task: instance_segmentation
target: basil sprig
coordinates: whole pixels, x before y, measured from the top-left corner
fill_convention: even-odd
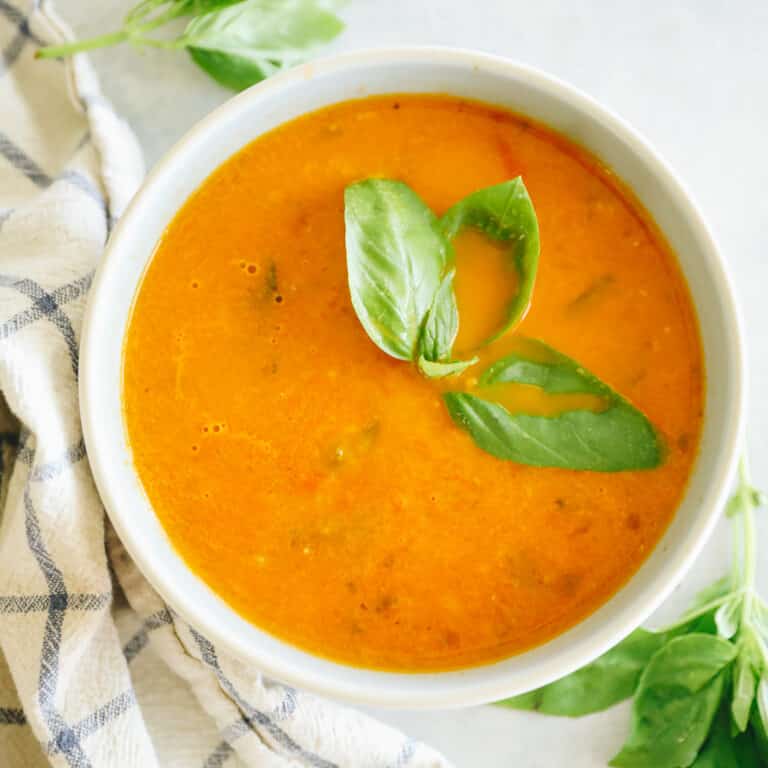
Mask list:
[[[754,510],[765,503],[763,497],[750,485],[745,460],[741,463],[738,487],[729,504],[729,514],[735,517],[735,556],[730,574],[700,593],[687,613],[675,624],[654,632],[638,629],[600,658],[571,675],[535,691],[499,703],[510,708],[532,710],[548,714],[576,717],[596,712],[634,696],[630,734],[623,748],[609,764],[621,768],[747,768],[768,765],[768,607],[755,590]]]
[[[441,222],[443,230],[450,241],[465,228],[477,229],[493,240],[508,245],[506,255],[517,272],[519,283],[515,294],[507,307],[506,320],[485,343],[490,342],[500,337],[521,321],[530,307],[538,266],[540,248],[538,222],[533,205],[522,179],[518,178],[472,193],[448,210]]]
[[[504,326],[494,337],[508,330],[521,319],[530,302],[538,260],[538,227],[534,210],[522,180],[518,178],[471,194],[451,208],[440,221],[404,182],[384,179],[369,179],[350,185],[345,192],[346,250],[350,292],[354,308],[369,337],[386,353],[401,360],[416,360],[421,371],[431,378],[459,373],[477,360],[451,361],[451,352],[458,332],[459,320],[453,283],[455,275],[454,254],[451,241],[465,226],[477,227],[494,239],[510,244],[510,257],[520,276],[518,289],[510,305]]]
[[[479,361],[477,356],[469,360],[452,360],[452,349],[459,329],[459,314],[453,285],[457,268],[451,241],[466,227],[476,228],[494,240],[507,244],[507,254],[519,277],[516,291],[509,303],[503,324],[482,346],[486,347],[502,334],[507,334],[522,320],[530,305],[539,260],[539,233],[535,211],[522,179],[518,178],[469,194],[438,220],[416,193],[400,180],[369,179],[350,185],[345,192],[346,251],[349,287],[353,306],[370,339],[393,358],[415,361],[421,373],[430,378],[454,377]],[[499,458],[536,466],[598,471],[638,470],[655,467],[662,461],[660,439],[650,422],[637,408],[573,360],[539,341],[526,340],[521,349],[491,364],[471,390],[445,392],[444,400],[454,422],[469,433],[478,447]],[[537,387],[556,405],[558,395],[589,395],[595,408],[583,399],[558,412],[544,414],[512,412],[499,400],[505,389],[521,385]]]
[[[651,765],[655,768],[675,768],[692,764],[705,740],[716,715],[723,694],[730,665],[737,652],[730,642],[717,636],[695,633],[672,639],[653,655],[641,676],[635,697],[631,732],[623,748],[611,761],[611,765],[621,768],[638,768]]]
[[[573,360],[537,340],[527,339],[521,349],[494,363],[479,379],[478,395],[465,392],[448,392],[443,395],[449,411],[456,424],[467,431],[479,447],[499,458],[536,466],[602,471],[653,468],[661,461],[660,443],[654,428],[643,414],[608,386]],[[604,406],[598,411],[581,408],[545,416],[511,412],[503,405],[481,395],[485,392],[498,392],[506,386],[517,384],[533,386],[549,394],[584,394],[599,397]]]
[[[169,49],[186,49],[197,65],[222,85],[239,91],[261,81],[278,70],[306,60],[319,45],[329,42],[341,32],[344,23],[332,12],[339,3],[329,0],[144,0],[126,14],[121,28],[117,31],[86,40],[41,48],[36,55],[41,58],[54,58],[125,42],[138,46],[151,46]],[[184,32],[176,37],[157,37],[155,31],[178,18],[190,19]]]

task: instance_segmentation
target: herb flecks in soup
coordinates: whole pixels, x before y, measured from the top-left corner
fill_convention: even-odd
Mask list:
[[[496,109],[443,97],[402,96],[344,103],[307,116],[265,135],[224,163],[183,206],[159,244],[137,296],[125,350],[125,415],[137,470],[154,508],[177,549],[195,571],[242,614],[267,631],[315,653],[363,666],[412,670],[453,668],[491,661],[542,643],[579,621],[608,599],[638,568],[666,528],[684,489],[698,445],[702,403],[702,359],[693,307],[674,258],[632,197],[585,153],[551,132]],[[428,379],[414,366],[394,359],[372,344],[351,303],[345,256],[344,190],[373,176],[402,180],[438,218],[469,194],[521,175],[536,207],[541,245],[533,302],[511,338],[498,338],[462,376]],[[665,440],[664,462],[654,469],[612,473],[543,468],[497,459],[456,426],[442,398],[445,389],[467,398],[504,384],[508,414],[530,418],[578,413],[600,416],[626,399],[646,416]],[[479,338],[508,322],[524,276],[487,291],[463,291],[461,275],[487,243],[471,227],[453,239],[457,269],[452,285],[459,317],[487,309],[497,313],[475,331]],[[451,312],[442,312],[427,364],[469,359],[475,340],[463,347],[461,325],[446,358]],[[571,361],[609,388],[595,392],[582,376],[578,391],[548,392],[541,382],[569,376]],[[410,361],[419,350],[420,340],[408,332],[396,338]]]

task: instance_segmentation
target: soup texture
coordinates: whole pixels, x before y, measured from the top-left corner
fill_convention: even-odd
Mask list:
[[[612,174],[581,149],[547,129],[499,109],[450,97],[400,95],[344,102],[295,120],[259,138],[224,163],[185,203],[160,240],[137,295],[124,351],[124,409],[133,460],[150,502],[177,550],[193,570],[243,616],[270,633],[321,656],[369,668],[414,671],[448,669],[491,662],[544,642],[578,622],[606,601],[637,569],[663,534],[680,500],[697,451],[703,403],[703,363],[694,309],[675,259],[648,217]],[[440,397],[446,383],[427,380],[413,366],[384,355],[368,338],[351,305],[345,261],[344,188],[368,176],[402,179],[439,215],[472,191],[522,175],[538,215],[542,252],[532,307],[516,333],[545,340],[595,373],[645,413],[664,437],[664,462],[654,470],[608,473],[537,468],[500,460],[481,450],[452,421]],[[492,244],[471,230],[457,238],[458,353],[473,349],[497,324],[510,278]],[[565,395],[570,407],[590,408],[589,396]],[[553,405],[522,392],[543,415]],[[514,335],[498,341],[499,348],[516,343]]]

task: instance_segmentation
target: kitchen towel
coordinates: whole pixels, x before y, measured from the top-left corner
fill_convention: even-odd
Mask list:
[[[79,328],[92,277],[110,231],[142,179],[142,159],[135,138],[101,94],[87,59],[38,61],[33,58],[37,46],[63,40],[69,35],[47,2],[0,1],[0,492],[0,766],[11,768],[46,766],[137,768],[206,766],[439,768],[449,765],[438,753],[355,710],[335,705],[268,679],[221,651],[173,612],[141,576],[109,526],[91,477],[79,419],[77,393]]]

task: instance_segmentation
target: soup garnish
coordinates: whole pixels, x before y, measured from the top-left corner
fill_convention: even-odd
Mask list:
[[[539,257],[539,234],[535,210],[521,178],[468,194],[439,220],[403,181],[370,179],[348,186],[345,193],[346,250],[352,304],[369,337],[386,353],[403,361],[415,358],[420,371],[429,378],[457,376],[481,360],[478,356],[463,361],[450,359],[459,328],[459,315],[453,285],[456,269],[451,241],[465,227],[475,228],[506,245],[505,257],[518,276],[503,323],[482,345],[487,345],[514,329],[527,312],[531,302]],[[597,471],[618,471],[654,468],[662,459],[660,438],[647,418],[635,407],[575,361],[539,341],[529,339],[485,369],[478,379],[468,379],[464,391],[448,391],[442,396],[455,423],[470,434],[477,446],[496,457],[534,466]],[[528,412],[530,398],[520,397],[523,387],[537,388],[546,413]]]
[[[526,344],[537,353],[542,351],[552,359],[543,362],[522,349],[494,363],[482,374],[477,387],[469,392],[447,392],[443,396],[453,420],[471,435],[477,445],[497,457],[531,465],[595,471],[616,471],[654,468],[661,462],[662,454],[658,435],[646,417],[617,393],[577,363],[539,341],[528,339]],[[530,413],[516,401],[516,388],[522,386],[536,388],[552,397],[552,406],[548,413]],[[580,399],[575,402],[561,401],[563,395],[589,396],[590,400]]]

